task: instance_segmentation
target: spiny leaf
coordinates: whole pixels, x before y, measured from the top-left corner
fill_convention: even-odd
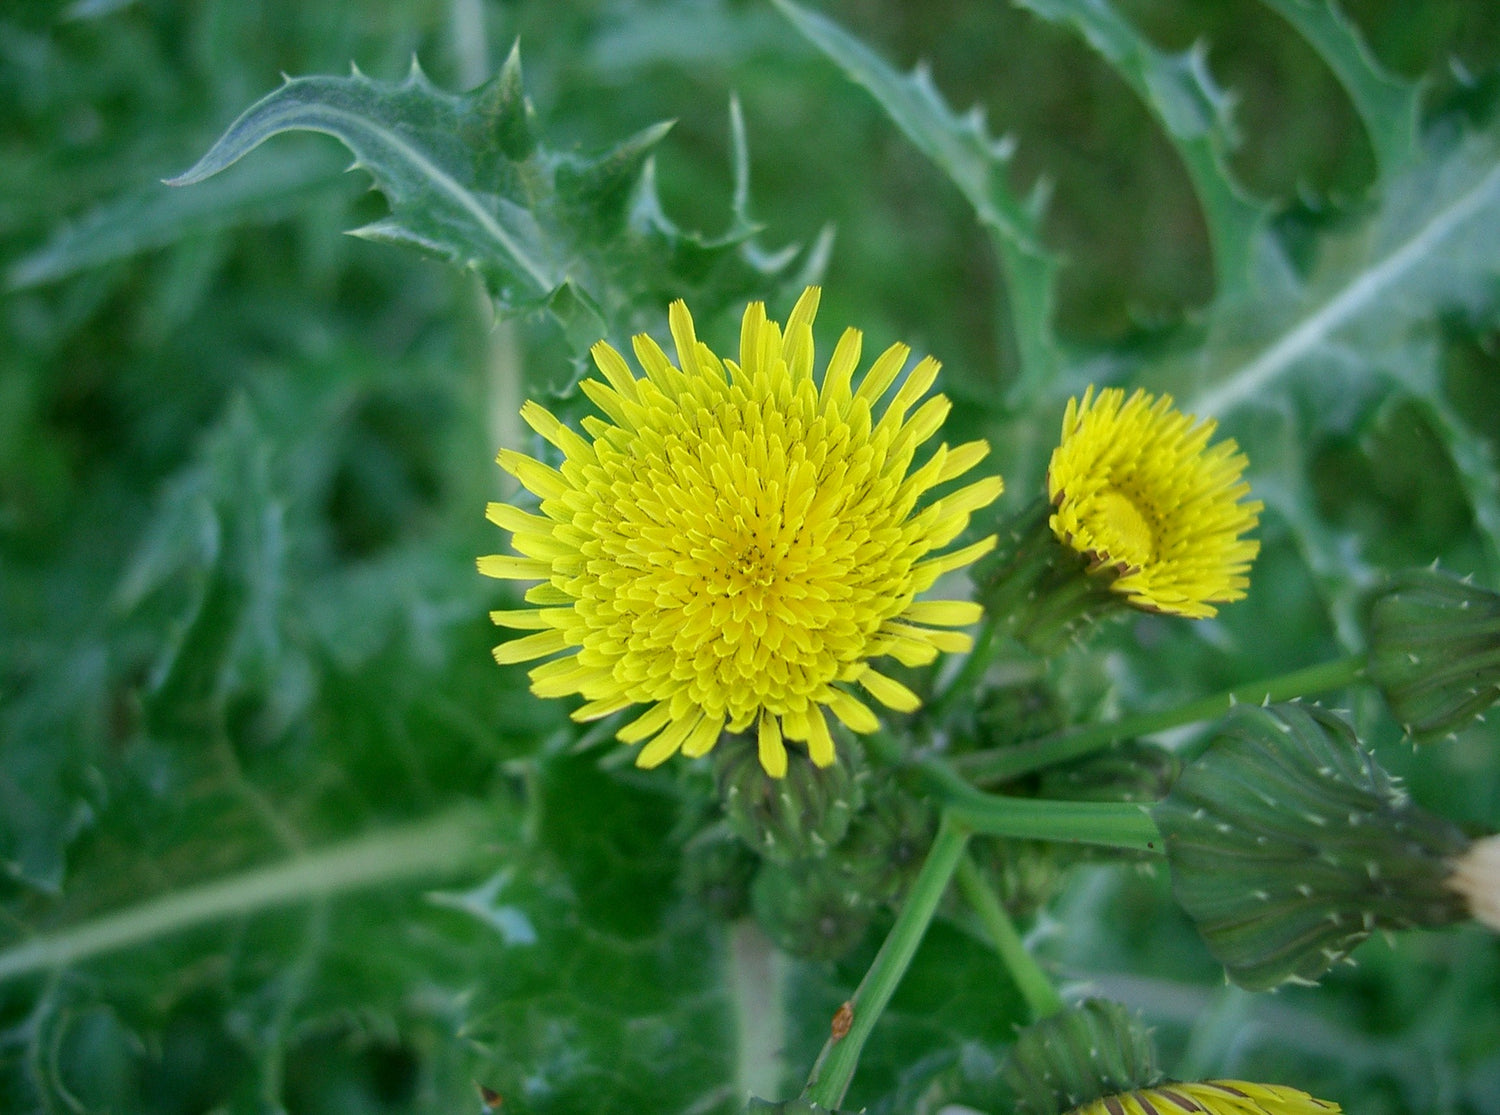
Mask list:
[[[1020,400],[1031,398],[1054,376],[1058,361],[1052,327],[1056,258],[1044,247],[1040,226],[1046,190],[1038,188],[1025,202],[1013,196],[1005,180],[1014,145],[988,137],[983,115],[977,108],[962,118],[954,114],[935,87],[927,68],[919,66],[909,74],[900,74],[865,45],[831,21],[788,0],[774,1],[803,36],[845,71],[847,76],[870,92],[909,140],[959,188],[993,238],[1008,282],[1022,374],[1012,393]]]
[[[399,239],[479,271],[508,301],[539,297],[557,286],[562,270],[529,209],[522,178],[509,163],[484,157],[488,153],[465,140],[509,132],[522,108],[514,101],[500,101],[505,116],[490,115],[496,106],[484,89],[463,98],[445,94],[433,87],[415,62],[406,80],[398,85],[374,81],[354,70],[348,78],[317,77],[290,79],[241,115],[195,166],[167,183],[177,186],[195,184],[227,168],[272,136],[297,129],[325,133],[342,141],[355,154],[355,166],[367,170],[390,201],[393,216],[365,233],[381,239]]]
[[[1500,260],[1500,148],[1494,135],[1479,133],[1446,150],[1436,151],[1385,186],[1383,202],[1374,217],[1349,235],[1325,245],[1320,266],[1294,293],[1289,306],[1275,306],[1263,299],[1254,312],[1263,321],[1281,323],[1251,348],[1250,358],[1224,364],[1213,340],[1201,359],[1203,368],[1228,367],[1223,375],[1207,377],[1188,405],[1199,412],[1222,415],[1263,396],[1283,377],[1319,356],[1339,358],[1338,347],[1352,344],[1361,364],[1380,366],[1382,356],[1414,330],[1430,325],[1439,309],[1484,299]],[[1219,315],[1220,342],[1226,326],[1246,313],[1248,306],[1225,304]],[[1409,371],[1402,374],[1408,388],[1415,383]],[[1230,330],[1242,330],[1242,320]]]
[[[1051,22],[1071,24],[1096,52],[1113,68],[1157,118],[1182,159],[1201,204],[1214,250],[1216,278],[1220,292],[1242,289],[1248,282],[1252,253],[1266,214],[1263,207],[1249,199],[1230,174],[1226,158],[1238,143],[1231,119],[1232,98],[1217,86],[1207,68],[1203,43],[1177,55],[1162,51],[1144,37],[1106,0],[1013,0],[1018,5]]]
[[[683,230],[665,216],[655,192],[651,158],[671,123],[652,124],[596,158],[548,148],[524,91],[519,52],[513,49],[499,75],[468,94],[452,95],[433,87],[415,62],[403,83],[376,82],[355,70],[347,77],[293,78],[244,112],[195,166],[168,184],[196,184],[225,169],[271,137],[287,131],[314,131],[334,136],[355,154],[354,167],[370,173],[390,204],[391,214],[353,231],[362,238],[407,246],[478,272],[502,310],[550,309],[576,352],[582,354],[597,339],[643,330],[673,297],[690,297],[705,320],[746,297],[762,297],[789,283],[797,249],[768,254],[752,242],[758,227],[747,217],[747,167],[742,124],[736,124],[734,203],[728,230],[715,238]],[[823,250],[816,246],[805,255],[802,279],[821,270]]]
[[[1332,0],[1262,0],[1281,15],[1314,47],[1345,89],[1368,134],[1382,176],[1396,172],[1416,154],[1418,112],[1420,105],[1419,86],[1395,78],[1373,57],[1358,30]]]

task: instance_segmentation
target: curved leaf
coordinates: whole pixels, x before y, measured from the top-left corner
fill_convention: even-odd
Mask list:
[[[977,108],[961,118],[953,113],[933,83],[929,71],[920,65],[909,74],[900,74],[865,45],[833,22],[788,0],[774,2],[807,40],[835,62],[851,80],[868,90],[908,139],[958,187],[992,236],[1006,276],[1021,363],[1021,377],[1013,392],[1019,398],[1030,398],[1055,375],[1058,359],[1052,327],[1056,258],[1043,244],[1040,227],[1046,192],[1040,188],[1024,201],[1012,194],[1005,180],[1014,144],[988,137],[982,112]]]
[[[1226,159],[1237,143],[1231,119],[1232,98],[1216,85],[1206,66],[1206,50],[1201,43],[1180,54],[1167,53],[1151,43],[1105,0],[1014,0],[1020,6],[1049,21],[1070,24],[1121,77],[1160,122],[1183,161],[1203,209],[1213,247],[1218,290],[1222,292],[1242,289],[1248,282],[1252,255],[1265,218],[1265,208],[1250,199],[1231,177]]]
[[[401,241],[477,270],[498,288],[514,283],[532,297],[551,291],[559,281],[559,268],[526,205],[521,178],[471,140],[486,138],[499,147],[502,137],[516,130],[525,101],[508,93],[519,80],[519,57],[513,52],[505,75],[462,98],[442,93],[429,83],[414,60],[408,79],[397,86],[372,80],[355,70],[346,78],[316,77],[292,79],[245,111],[193,167],[167,184],[192,185],[220,172],[274,135],[297,130],[320,132],[337,138],[355,154],[354,167],[368,170],[391,204],[392,217],[361,231],[373,238]]]

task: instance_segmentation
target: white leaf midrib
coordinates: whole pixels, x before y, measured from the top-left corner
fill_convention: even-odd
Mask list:
[[[1284,335],[1212,388],[1200,393],[1184,408],[1195,413],[1221,417],[1251,398],[1347,323],[1372,306],[1378,298],[1436,250],[1466,222],[1486,206],[1500,185],[1500,166],[1496,167],[1377,263],[1364,270]]]

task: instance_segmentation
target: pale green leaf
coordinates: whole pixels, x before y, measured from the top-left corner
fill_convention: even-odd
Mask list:
[[[200,182],[229,167],[269,138],[286,131],[316,131],[336,137],[354,153],[356,167],[368,170],[391,203],[393,217],[363,232],[377,239],[398,239],[480,272],[509,301],[530,301],[552,290],[561,281],[562,265],[529,208],[524,167],[497,160],[491,150],[506,144],[505,136],[524,130],[525,101],[514,92],[520,76],[501,78],[464,98],[437,91],[415,63],[406,81],[396,85],[371,80],[355,70],[348,78],[316,77],[291,79],[243,113],[195,166],[168,182],[179,187]]]
[[[1020,6],[1052,22],[1070,24],[1119,75],[1158,119],[1183,161],[1201,205],[1214,251],[1215,272],[1220,293],[1245,288],[1257,240],[1266,216],[1263,206],[1251,200],[1233,179],[1226,160],[1238,143],[1231,118],[1232,98],[1218,87],[1207,67],[1206,48],[1201,44],[1177,55],[1161,50],[1144,37],[1108,0],[1014,0]]]
[[[1439,310],[1473,304],[1486,298],[1500,262],[1500,150],[1493,135],[1481,133],[1429,156],[1386,184],[1379,211],[1353,231],[1324,245],[1319,265],[1283,306],[1264,299],[1254,306],[1227,302],[1219,308],[1219,331],[1201,358],[1202,380],[1187,404],[1200,412],[1221,415],[1266,396],[1282,378],[1320,361],[1382,369],[1387,354],[1417,331],[1430,328]],[[1261,323],[1275,325],[1252,345],[1246,318],[1252,311]],[[1249,349],[1250,356],[1225,363],[1222,343]],[[1412,370],[1386,369],[1413,387]]]
[[[786,0],[774,1],[804,37],[837,64],[849,78],[869,91],[907,138],[958,187],[992,237],[1007,279],[1022,373],[1014,392],[1019,399],[1033,398],[1055,373],[1058,360],[1052,326],[1056,258],[1043,244],[1040,226],[1046,191],[1038,189],[1025,201],[1013,195],[1006,181],[1013,144],[989,137],[982,113],[977,108],[961,118],[953,112],[934,85],[928,70],[920,65],[908,75],[898,72],[856,38],[825,17]]]
[[[672,125],[655,123],[594,158],[547,146],[523,87],[519,51],[513,49],[500,75],[469,93],[454,96],[436,88],[415,63],[403,83],[378,82],[354,70],[348,77],[293,78],[246,110],[194,166],[168,184],[182,186],[199,183],[224,170],[272,137],[291,130],[327,133],[345,144],[388,200],[391,214],[353,231],[362,238],[413,248],[480,274],[502,311],[546,308],[556,315],[574,352],[582,354],[602,336],[617,339],[655,324],[670,299],[687,296],[706,319],[722,309],[818,277],[825,249],[765,251],[752,240],[758,229],[748,216],[748,173],[742,125],[734,138],[735,190],[728,229],[719,236],[681,230],[663,211],[655,191],[651,156]],[[800,275],[790,267],[802,255]]]
[[[1382,175],[1396,172],[1416,154],[1420,97],[1418,85],[1395,78],[1372,56],[1358,29],[1332,0],[1262,0],[1285,18],[1317,51],[1345,89],[1366,130]]]

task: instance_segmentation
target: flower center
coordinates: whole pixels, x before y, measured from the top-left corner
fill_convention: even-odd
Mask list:
[[[1149,519],[1129,496],[1117,489],[1110,488],[1099,493],[1095,501],[1097,520],[1095,535],[1099,545],[1097,550],[1102,561],[1123,565],[1130,569],[1139,569],[1154,560],[1156,547],[1155,533]]]
[[[746,584],[768,587],[773,583],[776,573],[775,563],[758,543],[751,542],[732,563],[732,568]],[[731,588],[731,593],[738,590]]]

